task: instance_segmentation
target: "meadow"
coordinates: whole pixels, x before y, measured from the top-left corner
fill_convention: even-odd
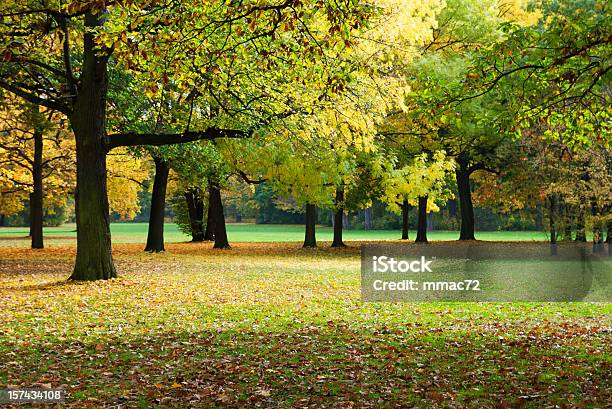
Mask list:
[[[228,239],[232,242],[299,242],[304,240],[304,225],[293,225],[234,223],[227,223]],[[111,230],[113,242],[118,244],[133,243],[146,243],[148,223],[111,223]],[[538,241],[547,240],[546,232],[532,231],[487,231],[477,233],[477,239],[491,241]],[[394,240],[400,238],[402,232],[394,230],[344,230],[344,238],[349,241],[382,240]],[[66,239],[76,239],[76,226],[72,224],[68,224],[58,227],[47,227],[43,229],[48,243],[64,243]],[[28,227],[0,227],[0,241],[9,239],[14,240],[22,239],[27,244],[25,238],[28,234]],[[164,229],[166,242],[188,242],[191,238],[180,231],[174,223],[166,223]],[[427,233],[430,240],[457,240],[459,233],[451,231],[432,231]],[[317,226],[317,239],[321,241],[332,241],[333,231],[331,227],[323,226]],[[410,231],[410,238],[415,239],[416,231]]]
[[[45,250],[32,250],[14,243],[28,240],[0,239],[0,383],[4,385],[64,387],[69,395],[64,407],[130,407],[153,408],[222,407],[532,407],[604,407],[612,400],[611,307],[610,303],[361,303],[359,242],[353,241],[348,249],[301,249],[298,243],[239,243],[241,225],[229,225],[232,250],[213,250],[211,243],[168,243],[166,253],[150,254],[142,252],[142,226],[114,224],[115,240],[129,242],[113,246],[119,274],[117,279],[92,282],[68,282],[76,247],[71,240],[55,239]],[[282,232],[273,226],[247,235],[253,240],[279,235],[286,241],[301,239],[297,227]],[[169,240],[186,240],[175,232],[169,232]],[[60,236],[61,229],[47,231],[54,237]]]

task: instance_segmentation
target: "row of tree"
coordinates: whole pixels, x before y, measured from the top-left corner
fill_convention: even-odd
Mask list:
[[[18,206],[18,193],[30,195],[33,245],[42,246],[42,203],[46,190],[55,192],[54,184],[76,191],[77,253],[73,280],[107,279],[117,276],[110,249],[109,208],[128,209],[145,177],[147,157],[155,166],[147,251],[163,251],[163,212],[169,180],[184,199],[184,215],[195,240],[214,238],[216,248],[228,247],[221,192],[237,177],[251,186],[265,182],[287,207],[305,209],[306,229],[305,246],[315,246],[316,207],[330,207],[335,213],[334,247],[343,246],[341,219],[345,211],[368,207],[376,198],[403,215],[405,239],[409,206],[419,207],[419,241],[426,241],[425,214],[436,210],[455,193],[448,189],[450,176],[455,179],[461,215],[460,240],[475,240],[471,178],[478,176],[489,192],[486,199],[513,208],[544,202],[548,210],[551,240],[555,242],[562,218],[579,231],[590,228],[597,242],[610,227],[610,49],[610,4],[600,0],[543,0],[529,5],[519,0],[447,0],[388,0],[337,2],[286,0],[228,3],[185,1],[134,1],[117,3],[94,0],[68,2],[7,0],[0,7],[0,85],[5,126],[1,133],[0,160],[11,164],[0,171],[1,206]],[[114,205],[108,195],[113,174],[118,176]]]

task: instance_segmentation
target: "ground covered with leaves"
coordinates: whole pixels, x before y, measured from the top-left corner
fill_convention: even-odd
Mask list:
[[[612,402],[611,305],[582,303],[496,304],[439,303],[401,304],[369,304],[360,302],[359,249],[355,246],[345,250],[301,250],[294,244],[237,244],[230,250],[212,250],[210,244],[169,244],[166,254],[144,254],[140,245],[128,244],[114,246],[120,278],[104,282],[68,283],[75,248],[70,246],[35,251],[23,248],[0,247],[0,387],[48,385],[67,389],[66,407],[413,407],[603,407]]]

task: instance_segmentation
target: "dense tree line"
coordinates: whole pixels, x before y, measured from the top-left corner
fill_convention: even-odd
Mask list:
[[[402,239],[407,239],[410,209],[417,218],[417,242],[427,242],[427,216],[444,208],[460,216],[460,240],[476,239],[474,201],[510,211],[543,208],[551,238],[585,240],[588,230],[598,246],[611,231],[610,96],[611,5],[601,0],[545,0],[534,2],[488,0],[475,7],[471,0],[377,0],[373,2],[272,1],[231,3],[169,2],[106,3],[97,0],[66,2],[6,1],[0,7],[0,120],[0,203],[2,215],[18,212],[29,201],[32,247],[43,247],[42,211],[60,197],[74,196],[77,230],[77,253],[73,280],[107,279],[117,276],[111,252],[109,211],[132,217],[139,208],[137,198],[141,189],[151,189],[149,229],[146,251],[164,251],[163,225],[167,199],[173,204],[180,225],[195,241],[214,240],[214,248],[229,248],[224,209],[228,202],[236,209],[249,202],[256,187],[268,188],[278,209],[304,213],[305,247],[316,247],[317,208],[333,213],[334,247],[344,247],[342,233],[347,213],[364,211],[364,224],[371,223],[371,204],[382,203],[402,218]]]

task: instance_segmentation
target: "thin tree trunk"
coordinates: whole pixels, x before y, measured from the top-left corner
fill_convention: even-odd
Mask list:
[[[369,208],[364,209],[364,230],[371,230],[373,227],[372,207],[367,207]]]
[[[458,161],[459,165],[456,170],[456,180],[458,188],[458,193],[460,205],[461,224],[459,240],[475,240],[474,227],[475,222],[470,185],[470,174],[467,165],[464,161]]]
[[[600,214],[595,203],[593,203],[591,207],[591,213],[594,219],[593,226],[593,253],[599,253],[603,252],[604,248],[603,231],[603,223],[597,219],[600,215]]]
[[[335,208],[333,228],[333,241],[331,245],[332,248],[347,247],[343,241],[343,225],[344,203],[344,191],[342,186],[338,186],[336,190],[335,203]]]
[[[535,214],[534,215],[534,219],[535,227],[536,231],[540,231],[544,230],[544,224],[542,214],[542,207],[541,203],[538,203],[535,208],[534,210]]]
[[[427,208],[428,196],[418,197],[418,213],[417,236],[415,242],[420,243],[428,243],[427,234]]]
[[[342,221],[343,225],[343,229],[350,229],[350,220],[348,214],[344,213],[346,214],[343,214],[343,217]]]
[[[32,170],[33,182],[33,190],[30,194],[30,225],[31,247],[35,249],[44,249],[43,238],[43,166],[42,162],[43,156],[43,135],[41,130],[34,130],[34,154]]]
[[[229,242],[227,236],[226,226],[220,188],[219,184],[213,183],[211,185],[210,192],[211,198],[210,200],[215,212],[214,215],[214,244],[213,248],[218,249],[226,249],[230,248]]]
[[[204,206],[202,200],[196,192],[192,190],[190,190],[186,192],[185,191],[184,196],[186,200],[190,222],[192,238],[192,242],[200,242],[204,240],[203,223],[203,210]]]
[[[151,202],[147,241],[145,251],[152,252],[161,252],[165,250],[164,245],[164,220],[166,193],[169,171],[170,170],[168,162],[159,157],[154,157],[155,167],[155,174]]]
[[[404,199],[402,203],[402,235],[401,239],[404,240],[408,240],[409,238],[409,206],[408,200]]]
[[[557,252],[557,234],[558,210],[558,204],[556,196],[552,194],[548,196],[549,208],[549,222],[550,238],[551,254],[556,256]]]
[[[106,124],[107,56],[100,55],[95,43],[93,30],[102,24],[103,11],[96,14],[86,13],[85,18],[85,27],[83,61],[81,73],[81,88],[76,99],[73,112],[70,119],[76,142],[77,178],[75,202],[77,229],[77,250],[75,266],[71,279],[76,280],[86,280],[109,279],[117,276],[112,257],[106,173]]]
[[[206,226],[204,234],[204,241],[214,241],[215,237],[215,214],[217,213],[217,209],[215,209],[216,202],[212,199],[213,195],[213,188],[211,183],[209,183],[209,191],[208,197],[209,199],[208,204],[207,215]]]
[[[607,222],[607,226],[606,241],[608,245],[608,255],[612,256],[612,220],[608,220]]]
[[[316,233],[315,229],[316,225],[316,206],[313,204],[306,204],[305,223],[305,238],[304,242],[303,247],[316,247]]]
[[[576,231],[575,242],[587,242],[586,236],[585,219],[584,210],[579,206],[575,209],[577,210],[576,219]]]
[[[562,241],[572,241],[572,231],[573,217],[572,213],[573,209],[572,206],[564,202],[560,203],[561,214],[561,218],[563,222],[563,232]]]

